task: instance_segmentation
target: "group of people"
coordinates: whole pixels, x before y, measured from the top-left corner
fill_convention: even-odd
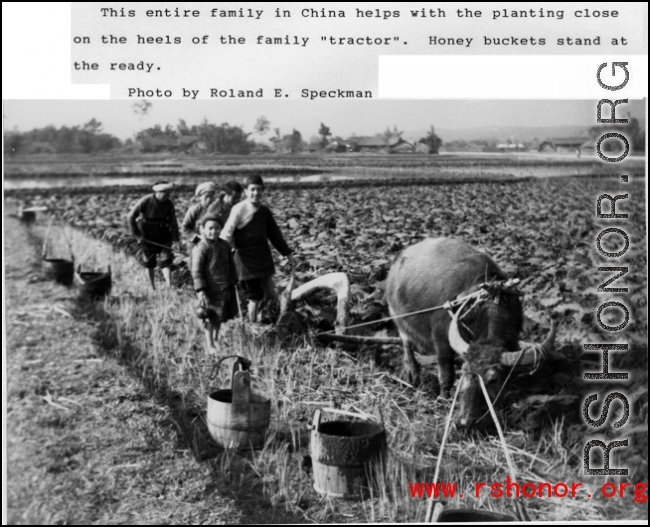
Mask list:
[[[276,298],[272,279],[275,268],[268,241],[294,266],[295,260],[270,209],[262,203],[265,185],[260,175],[250,175],[243,186],[235,181],[227,182],[222,193],[217,199],[218,189],[213,182],[199,184],[195,193],[198,202],[187,211],[181,229],[190,253],[190,267],[200,307],[198,311],[203,319],[208,351],[216,352],[216,341],[221,323],[236,316],[240,308],[237,289],[239,283],[248,304],[248,317],[252,323],[256,323],[263,303]],[[141,244],[142,264],[146,269],[151,286],[155,289],[155,262],[162,271],[166,284],[171,287],[170,265],[173,261],[173,252],[178,250],[181,232],[177,222],[175,208],[171,198],[173,183],[159,182],[153,186],[153,193],[142,198],[131,210],[128,216],[131,231]]]

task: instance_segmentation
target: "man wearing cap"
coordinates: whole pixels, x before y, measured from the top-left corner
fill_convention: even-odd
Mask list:
[[[194,194],[198,198],[199,202],[189,208],[185,216],[181,225],[181,229],[183,236],[187,241],[187,246],[190,257],[190,268],[191,266],[191,257],[194,246],[198,244],[201,240],[200,236],[201,220],[210,205],[215,199],[217,191],[217,186],[211,182],[206,182],[198,185]]]
[[[173,187],[172,183],[164,181],[153,185],[153,193],[142,198],[129,212],[128,221],[132,232],[141,244],[142,254],[142,264],[147,270],[151,285],[155,289],[155,273],[156,259],[158,255],[158,265],[161,269],[167,286],[171,288],[171,277],[170,266],[173,261],[172,244],[180,240],[180,236],[174,206],[170,198]]]

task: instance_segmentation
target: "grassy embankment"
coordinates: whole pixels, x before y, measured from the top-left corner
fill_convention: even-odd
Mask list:
[[[238,470],[229,475],[230,455],[222,455],[205,441],[212,462],[201,463],[190,430],[204,427],[202,418],[188,410],[182,395],[168,385],[158,348],[135,337],[140,331],[145,339],[150,330],[142,327],[155,321],[149,307],[163,305],[170,314],[187,298],[163,291],[151,294],[139,278],[141,271],[132,258],[113,253],[110,248],[69,229],[77,261],[92,264],[93,259],[112,263],[115,284],[112,299],[94,305],[78,299],[78,291],[41,279],[40,244],[45,230],[41,225],[30,229],[7,217],[5,235],[6,258],[7,360],[7,464],[8,520],[10,524],[228,523],[293,522],[303,520],[270,505],[269,500],[255,493],[255,487],[240,489]],[[159,331],[166,321],[160,320]]]

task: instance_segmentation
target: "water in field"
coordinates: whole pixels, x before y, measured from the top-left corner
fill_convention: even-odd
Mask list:
[[[221,176],[216,178],[207,177],[183,176],[176,177],[162,176],[130,177],[108,176],[45,177],[32,177],[27,176],[19,178],[15,177],[4,179],[4,190],[25,189],[49,189],[83,187],[93,187],[122,186],[126,187],[135,186],[139,187],[153,184],[163,178],[176,184],[196,184],[208,180],[226,181],[230,179],[242,179]],[[296,174],[288,176],[264,176],[265,182],[317,182],[353,179],[352,175],[309,174],[305,175]]]
[[[232,179],[242,181],[249,173],[261,174],[267,182],[333,182],[345,180],[419,178],[452,180],[521,177],[564,177],[600,174],[613,169],[593,156],[577,159],[573,156],[544,156],[537,154],[511,156],[481,154],[471,155],[466,153],[457,155],[425,156],[323,156],[319,158],[299,159],[300,163],[291,164],[285,161],[280,165],[255,163],[234,165],[226,164],[168,163],[109,165],[86,160],[82,163],[14,162],[5,165],[4,190],[122,186],[126,188],[148,186],[160,180],[168,180],[176,184],[193,185],[210,179],[219,184]],[[645,159],[641,157],[624,162],[626,166],[617,166],[617,171],[624,170],[631,174],[643,174]]]

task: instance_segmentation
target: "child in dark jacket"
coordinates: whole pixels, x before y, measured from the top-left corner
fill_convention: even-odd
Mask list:
[[[208,352],[216,353],[216,342],[221,324],[226,321],[236,316],[238,309],[235,288],[237,277],[230,244],[219,238],[223,226],[220,219],[215,214],[207,214],[202,218],[203,232],[203,240],[194,247],[192,255],[192,275],[197,296],[201,305],[207,307],[204,320],[204,327]]]

